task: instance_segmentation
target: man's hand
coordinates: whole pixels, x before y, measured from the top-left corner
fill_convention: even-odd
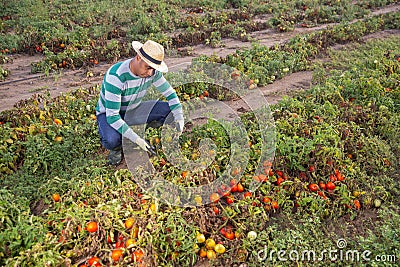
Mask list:
[[[135,143],[143,150],[147,152],[150,152],[151,147],[150,146],[145,140],[139,137],[135,140]]]
[[[177,130],[182,133],[183,131],[184,124],[184,120],[177,120],[175,121]]]

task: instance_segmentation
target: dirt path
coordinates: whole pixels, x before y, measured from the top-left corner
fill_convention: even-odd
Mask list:
[[[43,74],[31,74],[31,63],[39,61],[42,57],[38,55],[32,56],[19,54],[10,56],[13,62],[4,64],[4,68],[10,70],[10,75],[4,82],[0,82],[0,112],[11,108],[19,101],[30,97],[35,94],[49,92],[54,97],[66,92],[82,87],[86,88],[101,83],[104,74],[111,64],[100,64],[89,70],[95,75],[92,77],[87,77],[87,69],[67,70],[47,76]],[[211,55],[215,54],[223,57],[234,52],[238,49],[251,47],[251,42],[243,42],[232,39],[222,39],[223,47],[212,48],[204,45],[182,48],[190,53],[190,56],[180,57],[171,55],[164,60],[171,67],[185,62],[189,62],[194,58],[200,55]],[[311,72],[299,72],[288,76],[285,78],[265,87],[260,88],[269,103],[274,103],[289,91],[299,89],[304,89],[310,86],[311,80]],[[282,33],[270,29],[251,33],[251,37],[262,45],[271,46],[284,42],[296,35],[310,32],[326,28],[334,24],[328,24],[310,28],[297,27],[294,31]],[[377,10],[371,13],[371,15],[382,14],[400,10],[400,4],[395,4]],[[237,108],[239,102],[234,104],[236,109]],[[261,20],[266,18],[259,17],[257,19]]]

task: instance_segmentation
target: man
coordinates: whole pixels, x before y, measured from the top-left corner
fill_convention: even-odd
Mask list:
[[[122,156],[122,137],[126,137],[145,151],[149,151],[150,145],[141,137],[136,134],[129,126],[149,123],[159,126],[165,123],[173,123],[165,120],[172,111],[173,118],[180,133],[183,129],[184,121],[182,107],[175,91],[164,77],[163,73],[168,71],[168,68],[164,61],[164,50],[163,46],[153,41],[149,40],[143,44],[136,41],[132,41],[132,47],[137,52],[134,58],[114,64],[106,73],[102,84],[99,100],[96,107],[96,113],[100,137],[102,145],[110,151],[108,157],[108,164],[113,165],[117,165],[121,162]],[[150,85],[154,85],[157,90],[167,99],[167,102],[155,100],[147,101],[141,101]]]

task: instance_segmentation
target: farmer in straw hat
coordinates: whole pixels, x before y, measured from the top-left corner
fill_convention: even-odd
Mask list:
[[[108,161],[109,165],[117,165],[121,162],[122,156],[122,152],[121,145],[123,136],[129,139],[145,151],[149,151],[150,146],[144,139],[136,134],[129,126],[131,125],[150,124],[154,126],[161,126],[164,122],[169,123],[175,122],[179,131],[182,132],[184,124],[182,107],[175,91],[164,77],[163,73],[168,71],[168,68],[164,61],[164,50],[163,46],[153,41],[149,40],[143,44],[136,41],[132,41],[132,47],[137,53],[135,57],[115,64],[107,71],[104,78],[98,103],[96,107],[96,114],[101,142],[104,147],[109,150]],[[154,85],[157,90],[166,98],[168,102],[156,100],[141,101],[150,85]],[[169,119],[173,117],[173,121],[165,121]],[[168,116],[171,112],[173,116]]]

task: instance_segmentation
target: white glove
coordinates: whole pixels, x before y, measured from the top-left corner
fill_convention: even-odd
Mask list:
[[[183,131],[184,124],[184,120],[183,119],[181,120],[177,120],[175,121],[177,130],[182,133]]]
[[[135,140],[135,143],[143,150],[147,152],[151,152],[149,150],[150,146],[145,140],[139,137]]]

